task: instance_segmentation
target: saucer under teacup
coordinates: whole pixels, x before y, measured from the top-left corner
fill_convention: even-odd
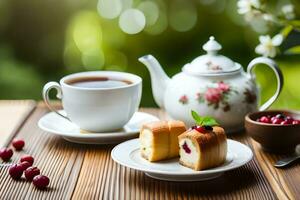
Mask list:
[[[45,115],[39,120],[38,125],[41,129],[51,134],[58,135],[71,142],[77,143],[90,144],[111,144],[134,138],[138,136],[140,128],[143,123],[154,121],[158,121],[159,119],[151,114],[140,112],[136,112],[130,120],[122,129],[111,132],[105,132],[99,133],[91,132],[80,129],[77,125],[62,117],[53,112],[50,112]],[[62,114],[66,113],[62,110],[58,111]]]

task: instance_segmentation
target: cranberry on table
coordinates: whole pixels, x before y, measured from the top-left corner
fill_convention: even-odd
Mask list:
[[[7,161],[12,157],[13,153],[12,149],[8,148],[1,148],[0,151],[0,157],[1,157],[3,161]]]
[[[12,146],[18,151],[22,150],[25,144],[24,140],[20,139],[14,139],[12,142]]]
[[[24,173],[25,175],[26,180],[31,181],[32,181],[34,177],[40,174],[40,170],[36,167],[28,167],[30,168],[26,169]]]
[[[19,164],[13,164],[13,165],[9,167],[9,173],[12,178],[16,180],[20,179],[22,175],[24,170],[23,171],[23,166],[22,166]]]
[[[296,124],[300,124],[300,121],[299,120],[295,120],[291,123],[295,125]]]
[[[27,161],[23,161],[23,162],[19,164],[23,167],[23,170],[25,170],[33,165]]]
[[[50,181],[48,177],[43,175],[38,175],[33,178],[33,182],[34,186],[38,188],[39,189],[44,189],[48,186]]]
[[[24,155],[26,156],[22,156],[20,160],[21,163],[25,161],[29,162],[32,166],[33,165],[34,159],[33,157],[29,155]]]

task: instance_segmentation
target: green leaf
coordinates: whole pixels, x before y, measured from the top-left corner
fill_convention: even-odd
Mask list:
[[[201,125],[202,124],[203,118],[202,117],[198,115],[198,113],[192,110],[191,113],[192,116],[196,123],[196,124]]]
[[[219,125],[218,123],[214,118],[207,116],[208,117],[204,117],[203,124],[204,125],[208,126],[212,126]]]
[[[289,21],[289,24],[293,26],[295,28],[299,29],[300,27],[300,20],[293,20]]]
[[[300,54],[300,45],[296,46],[295,46],[285,51],[285,54],[290,54],[288,55],[295,54]]]
[[[199,115],[198,114],[198,113],[192,110],[191,113],[191,114],[197,125],[202,126],[212,126],[219,125],[217,121],[213,118],[209,116],[202,117]]]
[[[289,25],[287,26],[286,26],[281,30],[281,34],[282,34],[285,39],[290,33],[293,29],[293,26]]]

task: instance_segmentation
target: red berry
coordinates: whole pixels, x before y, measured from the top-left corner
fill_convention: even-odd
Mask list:
[[[24,173],[25,175],[26,180],[31,181],[32,181],[34,177],[40,174],[40,170],[36,167],[28,167],[30,168],[26,169]]]
[[[263,123],[270,123],[271,122],[269,118],[265,116],[262,116],[259,121]]]
[[[33,182],[34,186],[38,188],[39,189],[43,189],[47,187],[48,186],[50,181],[48,177],[43,175],[38,175],[33,178]]]
[[[299,120],[295,120],[291,123],[294,124],[300,124],[300,121]]]
[[[286,117],[285,121],[289,124],[292,124],[294,120],[294,119],[290,117]]]
[[[272,123],[275,124],[281,124],[281,123],[283,120],[279,118],[277,118],[273,120]]]
[[[289,116],[288,117],[287,115],[286,120],[294,120],[293,117]]]
[[[200,133],[205,133],[206,131],[205,127],[201,126],[198,126],[194,129],[196,130]]]
[[[0,149],[0,157],[1,157],[3,161],[7,161],[12,157],[13,153],[12,149],[8,148],[4,148]]]
[[[191,150],[188,146],[186,142],[184,142],[184,145],[183,143],[182,147],[187,154],[190,154],[191,152]]]
[[[24,140],[18,139],[14,139],[12,142],[13,147],[18,151],[23,149],[23,148],[25,144]]]
[[[24,155],[26,156],[22,156],[20,160],[21,163],[25,161],[29,162],[31,165],[32,167],[34,160],[34,158],[33,157],[29,155]]]
[[[284,125],[289,125],[290,123],[286,120],[284,121],[283,121],[279,124]]]
[[[12,178],[16,180],[21,178],[22,175],[24,170],[23,171],[23,166],[22,166],[19,164],[13,164],[13,165],[9,167],[9,173]]]
[[[25,170],[31,166],[33,165],[27,161],[23,161],[23,162],[19,164],[23,167],[23,170]]]

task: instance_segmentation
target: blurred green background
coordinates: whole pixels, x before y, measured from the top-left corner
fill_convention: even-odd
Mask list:
[[[44,84],[49,81],[58,80],[65,75],[76,72],[92,70],[112,70],[125,71],[139,75],[143,78],[143,94],[141,106],[156,106],[152,96],[149,73],[143,65],[136,60],[141,56],[147,54],[152,54],[159,59],[167,74],[171,76],[179,72],[183,65],[203,53],[202,46],[212,34],[223,46],[221,53],[240,63],[245,67],[255,56],[254,50],[258,42],[258,36],[266,33],[275,34],[277,29],[261,24],[252,27],[244,22],[243,17],[237,14],[236,0],[155,0],[159,8],[159,16],[155,24],[151,26],[146,26],[145,30],[135,35],[129,35],[121,31],[117,19],[105,19],[98,14],[96,0],[0,0],[0,84],[1,90],[0,99],[41,99],[41,91]],[[300,55],[283,55],[275,58],[283,72],[285,79],[285,85],[281,96],[272,108],[281,108],[300,109]],[[275,90],[276,83],[271,71],[262,66],[257,71],[257,76],[262,88],[262,101],[268,99]],[[283,44],[283,48],[289,46],[291,42],[300,41],[299,33]],[[143,0],[132,0],[132,7],[138,7]],[[288,1],[270,1],[274,7]],[[291,1],[295,6],[296,10],[300,9],[299,0]]]

